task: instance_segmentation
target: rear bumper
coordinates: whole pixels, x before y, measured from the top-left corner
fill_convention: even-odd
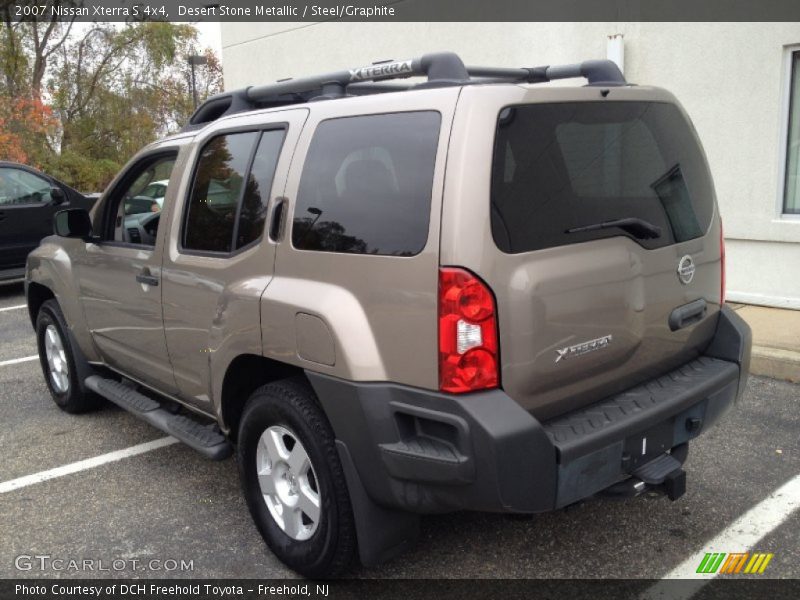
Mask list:
[[[668,374],[603,401],[542,424],[501,390],[456,396],[391,384],[353,383],[309,372],[308,376],[327,413],[340,446],[345,449],[366,495],[378,505],[415,513],[436,513],[462,509],[530,513],[554,509],[594,494],[624,479],[639,465],[695,438],[715,423],[734,403],[743,391],[749,367],[751,341],[749,327],[727,306],[720,313],[717,334],[704,355]]]

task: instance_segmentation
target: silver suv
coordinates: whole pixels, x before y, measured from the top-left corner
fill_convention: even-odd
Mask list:
[[[419,515],[462,509],[528,514],[556,509],[600,492],[629,495],[657,489],[674,500],[684,493],[688,442],[709,428],[743,394],[751,345],[748,327],[724,304],[724,255],[722,229],[709,170],[696,133],[676,99],[665,90],[629,85],[611,61],[521,69],[466,67],[455,54],[442,53],[225,93],[202,104],[183,132],[146,147],[122,171],[91,211],[67,210],[56,215],[55,230],[27,260],[27,296],[45,377],[57,406],[73,413],[96,407],[100,398],[112,401],[213,459],[226,458],[235,448],[243,490],[255,524],[279,559],[306,576],[341,574],[356,554],[369,566],[397,554],[417,537]],[[132,214],[130,205],[156,183],[167,185],[159,208]],[[549,87],[540,82],[585,77],[585,87]],[[427,76],[398,84],[385,80]]]

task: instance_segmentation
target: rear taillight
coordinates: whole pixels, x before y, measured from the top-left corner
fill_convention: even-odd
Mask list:
[[[439,379],[441,392],[462,393],[498,386],[498,347],[496,310],[494,298],[490,290],[480,279],[463,269],[446,267],[439,270]]]
[[[726,267],[725,246],[722,222],[720,219],[720,246],[721,278],[720,301],[720,305],[724,305],[726,296],[725,292],[726,280]]]

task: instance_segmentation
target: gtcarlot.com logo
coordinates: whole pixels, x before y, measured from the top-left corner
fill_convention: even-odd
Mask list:
[[[177,559],[162,559],[158,558],[148,559],[126,558],[107,559],[54,557],[50,555],[20,555],[15,558],[14,565],[17,570],[22,571],[86,572],[152,571],[157,572],[186,572],[194,570],[193,560]]]
[[[774,555],[770,553],[706,553],[697,569],[696,573],[711,574],[763,574]]]

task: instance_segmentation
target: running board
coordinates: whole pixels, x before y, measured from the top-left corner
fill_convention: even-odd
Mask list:
[[[157,401],[118,381],[102,378],[96,374],[85,378],[85,386],[91,390],[160,430],[172,436],[212,460],[223,460],[232,454],[232,446],[213,424],[206,425],[186,416],[172,413],[167,410]]]

